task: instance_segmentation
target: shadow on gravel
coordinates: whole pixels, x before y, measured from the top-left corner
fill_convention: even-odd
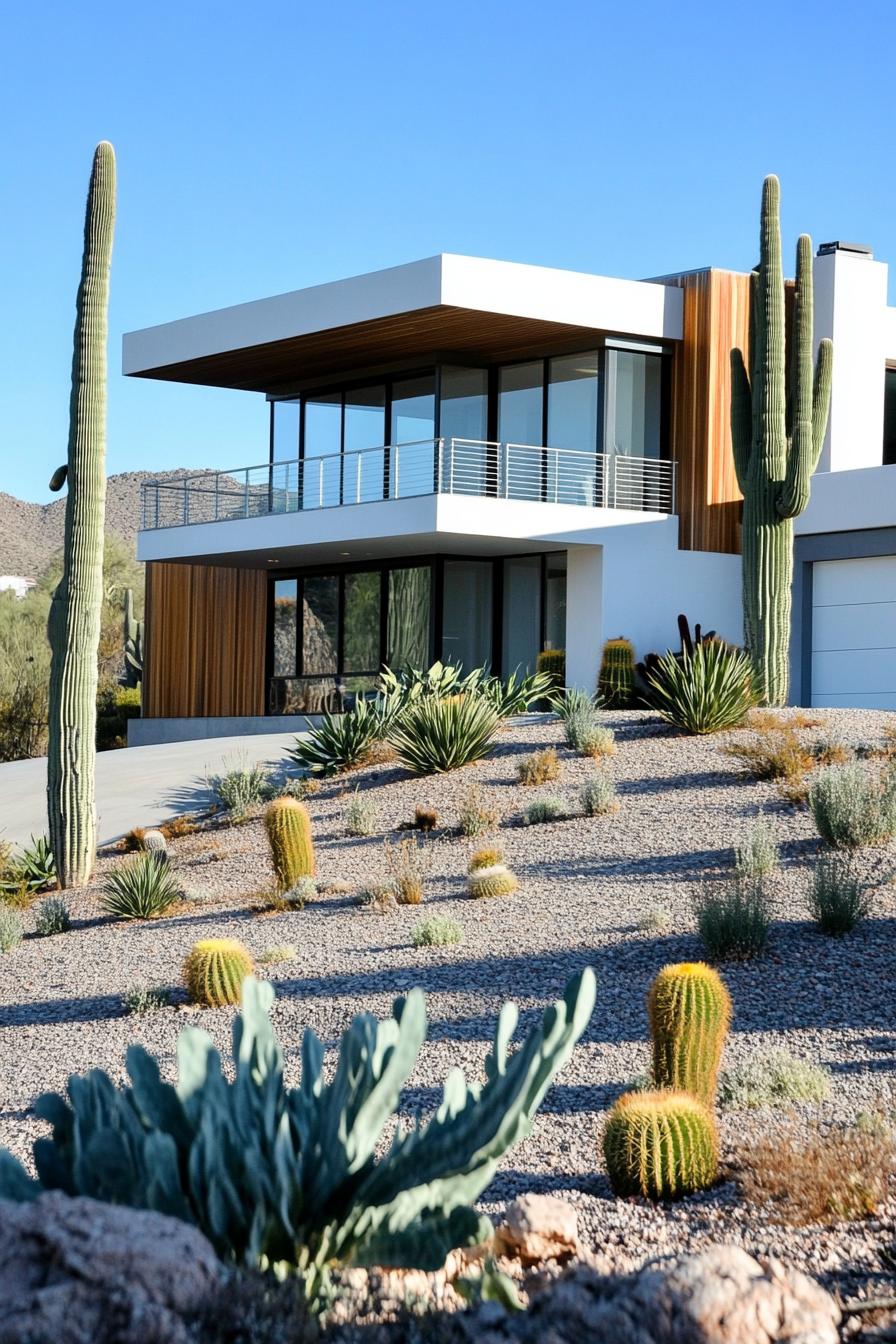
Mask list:
[[[607,1110],[626,1089],[627,1083],[614,1083],[597,1086],[554,1084],[549,1088],[539,1108],[539,1113],[563,1115],[578,1114],[594,1114]],[[399,1105],[401,1113],[412,1117],[416,1114],[429,1115],[442,1103],[442,1087],[421,1087],[404,1088]]]
[[[52,1000],[40,1000],[27,1003],[0,1006],[0,1029],[7,1027],[49,1025],[77,1022],[86,1023],[115,1019],[126,1015],[120,994],[77,998],[71,997]]]
[[[556,1194],[579,1192],[609,1200],[614,1199],[607,1177],[601,1172],[585,1173],[528,1171],[515,1169],[505,1170],[501,1169],[477,1201],[483,1203],[510,1201],[525,1194]]]
[[[707,790],[715,788],[730,788],[734,783],[755,786],[755,782],[744,774],[729,772],[719,769],[640,778],[618,781],[616,790],[622,796],[654,795],[659,793],[683,791],[693,789]]]

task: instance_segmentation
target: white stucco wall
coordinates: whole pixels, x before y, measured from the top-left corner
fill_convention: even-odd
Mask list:
[[[806,511],[795,520],[795,533],[801,535],[896,526],[896,466],[878,466],[859,469],[816,473],[812,478],[810,499]]]

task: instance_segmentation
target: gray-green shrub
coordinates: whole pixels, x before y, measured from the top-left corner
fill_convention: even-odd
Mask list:
[[[754,1054],[744,1063],[722,1071],[719,1078],[718,1099],[721,1105],[731,1108],[783,1107],[802,1102],[817,1102],[826,1098],[830,1090],[830,1071],[791,1054],[783,1048],[774,1048]]]
[[[835,936],[840,936],[849,932],[870,913],[871,905],[871,892],[854,873],[849,857],[840,854],[821,855],[813,868],[808,891],[808,904],[811,915],[823,932]]]
[[[372,835],[376,832],[378,820],[378,808],[372,799],[364,797],[357,788],[346,806],[344,822],[346,833],[351,836],[364,837]]]
[[[39,903],[36,910],[35,923],[36,934],[41,937],[54,935],[68,931],[71,926],[71,920],[68,904],[63,896],[53,896],[47,898]]]
[[[531,803],[527,808],[524,819],[524,824],[528,825],[541,824],[564,818],[566,814],[565,804],[561,798],[554,796],[548,796]]]
[[[819,834],[830,844],[838,848],[854,848],[891,839],[896,832],[896,774],[891,770],[876,773],[856,761],[828,767],[818,775],[809,792],[809,805]]]
[[[728,883],[706,887],[695,900],[698,931],[711,960],[746,959],[758,956],[763,950],[767,941],[770,922],[770,906],[762,878],[736,877]]]
[[[778,866],[780,858],[779,846],[774,839],[770,826],[763,819],[757,819],[748,829],[743,839],[734,847],[735,870],[738,875],[744,877],[763,877],[775,870]]]
[[[0,904],[0,952],[5,953],[15,948],[23,941],[23,923],[18,911],[8,906]]]
[[[497,827],[500,820],[500,815],[497,809],[486,800],[481,786],[472,783],[465,793],[460,804],[458,816],[461,832],[468,837],[477,837]]]
[[[600,772],[596,772],[586,782],[581,791],[581,800],[584,813],[588,816],[599,816],[618,811],[619,803],[614,783],[608,776]]]
[[[143,1016],[160,1010],[171,1005],[171,993],[169,989],[160,987],[150,987],[137,983],[126,989],[122,996],[122,1001],[125,1012],[129,1015]]]
[[[462,930],[460,924],[451,917],[442,915],[434,915],[418,923],[412,931],[412,939],[414,947],[429,946],[443,946],[456,944],[462,940]]]
[[[217,803],[235,816],[243,816],[253,808],[259,806],[271,796],[270,772],[260,763],[249,764],[246,758],[241,756],[231,762],[225,761],[225,766],[230,766],[221,774],[208,776],[208,785]]]

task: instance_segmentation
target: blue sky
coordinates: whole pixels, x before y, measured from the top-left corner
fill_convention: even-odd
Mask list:
[[[748,270],[755,260],[759,190],[766,171],[781,176],[787,250],[803,228],[818,242],[837,237],[869,243],[896,267],[896,117],[892,54],[896,30],[894,0],[870,0],[854,14],[827,0],[758,0],[747,8],[688,0],[619,4],[489,0],[403,3],[286,4],[156,0],[152,6],[37,0],[5,9],[0,123],[6,128],[4,209],[0,214],[5,319],[0,330],[0,489],[43,502],[48,478],[65,454],[73,309],[80,257],[83,203],[93,146],[101,137],[113,140],[119,160],[119,209],[111,298],[109,471],[259,462],[266,454],[267,411],[260,395],[121,379],[120,337],[127,330],[445,250],[635,277],[712,264]]]

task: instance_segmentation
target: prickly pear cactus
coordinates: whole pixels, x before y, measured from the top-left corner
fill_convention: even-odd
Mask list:
[[[56,490],[68,479],[63,550],[63,574],[53,596],[47,627],[51,651],[47,782],[49,834],[60,888],[86,883],[92,872],[96,853],[95,760],[97,667],[103,587],[102,576],[105,503],[106,384],[108,291],[115,216],[115,156],[111,145],[104,142],[96,148],[87,201],[82,275],[77,297],[67,466],[55,472],[51,485]]]

